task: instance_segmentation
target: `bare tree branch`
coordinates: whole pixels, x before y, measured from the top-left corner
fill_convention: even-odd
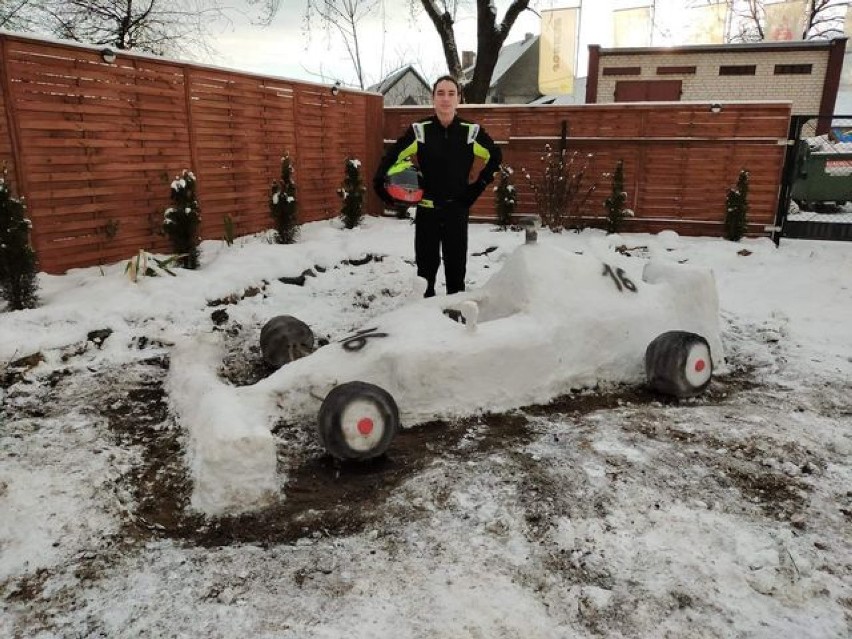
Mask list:
[[[305,22],[305,30],[310,36],[310,27],[313,21],[319,19],[327,31],[332,26],[339,33],[354,69],[358,84],[361,89],[366,88],[365,79],[365,73],[362,60],[359,35],[359,24],[377,8],[379,0],[308,0],[306,5]]]
[[[278,8],[280,0],[245,0],[241,9],[224,4],[227,0],[0,0],[0,26],[7,28],[25,28],[95,45],[106,45],[121,49],[131,49],[163,55],[209,55],[213,52],[211,27],[224,22],[230,23],[235,15],[256,18],[267,25]],[[10,18],[26,12],[26,19],[10,23]],[[14,7],[19,9],[15,12],[10,11]]]
[[[476,0],[477,32],[477,53],[473,74],[465,88],[465,98],[467,102],[480,103],[485,101],[499,52],[518,17],[522,12],[529,9],[530,0],[513,0],[507,9],[503,20],[498,23],[495,7],[492,0]],[[455,20],[455,13],[458,8],[458,1],[441,0],[440,4],[435,0],[419,0],[420,5],[432,22],[440,38],[449,74],[462,80],[462,69],[454,30]],[[410,0],[412,8],[415,0]]]
[[[33,0],[0,0],[0,28],[9,30],[24,29],[29,29],[31,24],[31,17]]]
[[[843,22],[846,9],[850,5],[850,0],[808,0],[802,32],[799,35],[801,39],[828,39],[843,36]],[[727,0],[734,16],[734,28],[729,39],[735,42],[761,41],[766,39],[765,23],[766,19],[765,7],[767,3],[763,0]]]

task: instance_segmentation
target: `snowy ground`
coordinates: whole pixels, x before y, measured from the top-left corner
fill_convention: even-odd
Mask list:
[[[203,244],[202,270],[129,282],[121,264],[40,278],[43,306],[31,311],[0,314],[0,636],[5,637],[521,637],[849,637],[852,630],[852,254],[849,243],[749,240],[734,244],[713,238],[636,235],[606,238],[599,232],[540,234],[543,242],[640,261],[656,256],[714,268],[717,280],[728,369],[700,399],[672,404],[640,388],[604,388],[567,394],[546,406],[417,426],[397,438],[388,457],[368,465],[340,465],[323,456],[311,424],[280,424],[275,430],[286,499],[261,512],[227,519],[205,519],[187,509],[190,487],[183,457],[187,438],[169,412],[164,391],[172,347],[200,332],[222,331],[229,346],[220,373],[234,384],[253,383],[266,374],[256,344],[260,326],[271,316],[288,312],[306,321],[320,338],[334,340],[404,302],[412,280],[413,227],[406,221],[369,219],[365,229],[344,232],[328,222],[308,225],[299,244],[284,248],[250,237],[229,248],[215,241]],[[469,285],[482,285],[523,237],[482,225],[471,227]],[[280,282],[311,269],[302,286]],[[512,375],[511,362],[493,375]]]

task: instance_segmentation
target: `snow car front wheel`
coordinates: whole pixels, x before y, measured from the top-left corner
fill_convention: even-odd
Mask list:
[[[385,452],[399,430],[399,414],[397,405],[392,396],[386,391],[378,386],[364,382],[354,381],[339,385],[330,391],[323,401],[318,414],[318,428],[321,441],[326,450],[335,458],[347,460],[364,460],[379,456]]]
[[[648,384],[657,391],[680,398],[692,397],[701,393],[709,385],[713,369],[710,348],[706,339],[700,335],[684,331],[669,331],[658,336],[647,347],[645,355],[645,367]]]

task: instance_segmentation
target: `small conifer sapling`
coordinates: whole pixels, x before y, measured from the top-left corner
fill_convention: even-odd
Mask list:
[[[9,187],[5,165],[0,174],[0,297],[6,300],[11,311],[35,307],[37,303],[36,255],[29,242],[31,223],[25,216],[26,207],[22,200],[14,197]]]
[[[201,219],[200,210],[196,195],[196,178],[190,170],[185,170],[171,183],[171,198],[172,206],[165,210],[163,227],[170,240],[174,251],[180,256],[179,265],[188,269],[197,269],[199,265],[199,228]]]
[[[516,207],[517,195],[515,187],[511,184],[511,180],[513,172],[512,168],[507,165],[501,165],[499,173],[497,185],[495,188],[495,202],[497,223],[503,231],[510,225]]]
[[[223,239],[228,246],[232,246],[234,242],[235,234],[235,227],[233,219],[229,214],[225,214],[223,220],[224,230]]]
[[[724,221],[724,238],[733,241],[739,241],[745,234],[747,229],[749,177],[748,171],[744,169],[740,171],[736,187],[728,190],[726,201],[726,211]]]
[[[623,225],[624,220],[630,214],[626,208],[627,194],[624,188],[624,173],[623,160],[619,160],[612,176],[612,185],[611,195],[605,200],[604,205],[607,212],[606,225],[607,234],[618,233]]]
[[[294,167],[289,154],[285,154],[281,161],[281,177],[272,183],[269,203],[270,211],[275,223],[275,242],[282,244],[290,244],[295,242],[299,234],[298,214],[297,189],[294,178]]]
[[[363,208],[366,189],[360,173],[361,163],[357,158],[347,158],[345,162],[345,175],[343,183],[337,192],[342,201],[340,217],[346,229],[352,229],[359,226],[364,215]]]

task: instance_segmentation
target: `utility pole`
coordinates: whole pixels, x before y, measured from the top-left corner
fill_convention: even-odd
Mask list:
[[[656,0],[653,0],[651,6],[651,16],[650,27],[649,42],[649,46],[653,46],[654,33],[655,29],[656,21]]]

